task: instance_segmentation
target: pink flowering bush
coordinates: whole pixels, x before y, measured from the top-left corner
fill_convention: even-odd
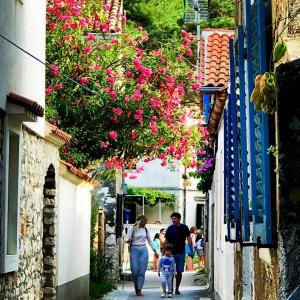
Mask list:
[[[163,166],[174,160],[182,160],[186,166],[194,166],[197,160],[194,149],[202,145],[201,134],[196,124],[192,126],[187,123],[188,118],[195,117],[195,112],[186,108],[183,103],[190,91],[199,89],[199,79],[195,75],[188,59],[191,54],[191,48],[194,38],[189,32],[181,31],[181,41],[175,38],[172,43],[163,45],[159,48],[148,50],[143,46],[149,35],[141,27],[125,26],[126,18],[121,14],[117,14],[114,20],[108,18],[111,7],[101,1],[73,0],[49,0],[47,8],[47,62],[49,66],[46,78],[46,116],[50,122],[55,124],[73,136],[71,143],[64,148],[64,158],[81,168],[100,160],[109,168],[129,168],[142,158],[147,161],[160,157]]]

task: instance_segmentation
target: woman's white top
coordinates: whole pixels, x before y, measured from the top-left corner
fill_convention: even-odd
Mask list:
[[[133,236],[132,233],[133,228],[128,229],[127,238],[127,240],[133,238],[131,245],[132,246],[137,246],[139,247],[146,246],[146,240],[147,240],[151,248],[154,250],[153,242],[152,241],[149,232],[145,227],[141,227],[135,226],[134,229]]]
[[[203,250],[202,241],[202,239],[199,239],[195,244],[195,248],[199,250]]]

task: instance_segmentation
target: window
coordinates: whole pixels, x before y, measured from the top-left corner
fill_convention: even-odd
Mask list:
[[[2,182],[1,205],[1,234],[2,238],[1,245],[1,254],[0,269],[1,273],[6,273],[18,270],[19,223],[19,205],[20,161],[20,141],[21,123],[17,122],[19,126],[12,122],[13,120],[9,119],[9,117],[5,117],[3,126],[4,136],[2,148],[3,156]]]

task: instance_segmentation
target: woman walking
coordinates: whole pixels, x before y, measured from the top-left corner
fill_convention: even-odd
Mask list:
[[[144,283],[145,277],[145,273],[147,269],[149,255],[148,254],[148,250],[146,244],[146,239],[153,250],[157,259],[158,255],[155,250],[147,228],[145,226],[148,220],[145,215],[137,216],[137,221],[134,225],[133,228],[128,230],[127,237],[127,242],[129,243],[130,251],[129,249],[130,255],[130,264],[135,290],[137,296],[142,296],[142,290]]]

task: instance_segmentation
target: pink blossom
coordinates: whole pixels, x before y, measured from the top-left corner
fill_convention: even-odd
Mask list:
[[[115,131],[110,131],[108,134],[109,138],[113,140],[116,140],[118,135],[119,134]]]
[[[91,65],[90,68],[91,70],[100,71],[101,71],[102,67],[99,65]]]
[[[107,93],[109,93],[111,90],[111,88],[107,86],[107,87],[104,88],[104,92]]]
[[[55,89],[58,91],[63,89],[63,84],[61,82],[58,82],[57,84],[56,82]]]
[[[78,26],[79,25],[75,22],[74,22],[70,24],[70,26],[72,29],[76,29]]]
[[[59,69],[60,68],[56,65],[52,64],[50,67],[50,72],[52,76],[58,76],[60,74]]]
[[[139,90],[136,90],[132,96],[132,98],[136,100],[137,101],[139,101],[141,99],[142,95]]]
[[[137,138],[138,136],[138,132],[136,131],[132,131],[131,134],[131,139],[133,140]]]
[[[143,172],[144,170],[144,166],[139,166],[137,167],[136,168],[136,172],[139,173]]]
[[[130,98],[127,96],[124,97],[124,102],[127,103],[130,101]]]
[[[125,77],[129,78],[133,78],[134,76],[134,75],[131,71],[127,70],[125,72]]]
[[[162,55],[162,51],[160,50],[153,50],[151,53],[152,55],[158,57],[156,56],[161,56]]]
[[[201,86],[200,83],[193,83],[191,87],[192,87],[192,89],[196,91],[199,90],[200,86]]]
[[[51,94],[52,93],[52,89],[51,86],[49,86],[45,88],[45,92],[47,96]]]
[[[73,39],[72,35],[68,34],[66,36],[65,34],[64,40],[67,42],[71,42]]]
[[[112,110],[117,116],[121,116],[123,114],[123,110],[121,108],[113,107]]]
[[[101,144],[101,148],[107,148],[109,146],[109,142],[107,141],[102,141]]]
[[[110,11],[111,7],[111,5],[106,3],[106,4],[103,5],[104,12],[105,11]]]
[[[87,55],[91,53],[92,51],[92,47],[90,46],[86,47],[82,50],[83,55]]]
[[[187,35],[189,33],[187,31],[183,30],[180,31],[181,36],[183,36],[183,37]]]
[[[145,55],[145,51],[142,49],[138,48],[137,50],[137,54],[140,58],[141,57]]]
[[[119,44],[120,43],[119,39],[115,38],[114,38],[110,41],[114,44]]]
[[[101,29],[103,33],[108,33],[109,31],[109,25],[106,23],[102,23],[100,26]]]
[[[109,67],[106,71],[106,75],[111,76],[113,74],[113,70],[110,68]]]
[[[89,81],[90,80],[86,77],[81,77],[80,79],[80,83],[83,85],[87,85]]]
[[[140,84],[141,85],[148,83],[147,82],[146,77],[142,75],[140,75],[136,80],[136,82]]]
[[[88,26],[88,22],[87,22],[86,18],[81,18],[80,21],[81,28],[83,28],[83,29],[87,27]]]
[[[88,41],[95,41],[96,39],[96,35],[89,33],[88,32],[87,37]]]
[[[49,30],[53,30],[57,27],[57,23],[52,22],[51,24],[50,22],[49,29]]]
[[[187,46],[185,54],[189,57],[193,56],[192,55],[192,50],[188,47]]]
[[[81,8],[78,6],[73,6],[71,9],[71,13],[73,16],[77,16],[80,15],[81,11]]]
[[[167,162],[166,161],[162,161],[160,165],[163,167],[167,166]]]
[[[136,179],[137,177],[137,175],[131,175],[130,174],[129,179]]]
[[[117,97],[117,92],[115,91],[111,91],[109,94],[109,95],[112,99],[116,99]]]

